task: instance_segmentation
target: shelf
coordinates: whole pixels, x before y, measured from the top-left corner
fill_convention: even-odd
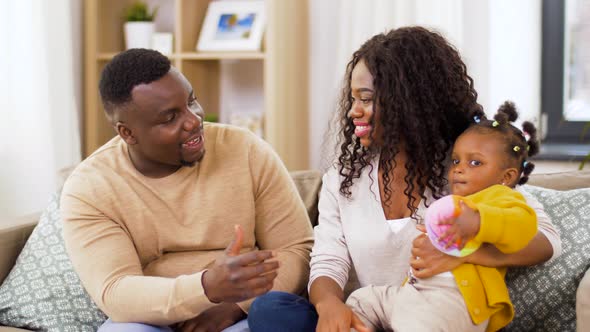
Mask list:
[[[168,58],[172,60],[176,59],[189,60],[257,60],[255,59],[264,60],[265,58],[265,52],[187,52],[185,53],[175,53],[168,55]],[[111,60],[117,53],[108,52],[110,53],[99,53],[97,56],[97,60],[101,60],[106,61]]]
[[[222,60],[228,59],[235,60],[262,59],[261,60],[265,59],[265,53],[261,52],[189,52],[185,53],[180,53],[179,56],[180,59],[193,60],[213,60],[217,59]]]
[[[98,53],[97,56],[97,60],[101,61],[108,61],[118,54],[119,53],[113,52],[109,52],[107,53]],[[177,58],[178,57],[177,54],[171,54],[167,56],[170,60],[173,60]]]

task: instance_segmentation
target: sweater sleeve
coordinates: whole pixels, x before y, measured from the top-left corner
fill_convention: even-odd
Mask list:
[[[252,142],[250,146],[249,160],[254,191],[255,207],[255,235],[258,248],[262,250],[275,250],[281,266],[278,275],[275,280],[273,289],[301,295],[309,276],[309,257],[313,241],[313,234],[309,217],[295,185],[287,170],[278,156],[268,143],[256,137]],[[239,303],[242,309],[247,312],[252,300]]]
[[[534,210],[526,204],[526,201],[520,193],[508,187],[500,185],[495,185],[484,190],[469,197],[476,205],[480,215],[480,229],[474,240],[480,242],[485,242],[493,244],[501,251],[505,253],[511,253],[516,252],[522,249],[530,242],[537,232],[537,218]]]
[[[338,174],[334,171],[330,171],[323,176],[323,184],[320,195],[318,207],[319,211],[319,222],[314,231],[315,237],[315,241],[311,256],[311,264],[310,279],[308,285],[308,290],[317,278],[324,276],[330,277],[337,282],[342,289],[345,287],[352,264],[345,237],[340,216],[340,208],[338,202]]]
[[[213,305],[206,297],[201,282],[202,272],[173,278],[144,276],[140,260],[130,235],[124,227],[104,214],[101,209],[96,207],[97,202],[109,196],[102,192],[98,192],[96,185],[89,183],[80,176],[73,174],[65,184],[61,198],[61,210],[64,226],[63,232],[67,251],[83,285],[100,309],[115,322],[138,322],[159,325],[167,325],[193,317]]]

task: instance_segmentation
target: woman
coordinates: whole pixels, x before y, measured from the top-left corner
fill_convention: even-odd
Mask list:
[[[353,266],[356,271],[361,286],[403,283],[410,266],[415,277],[426,278],[451,270],[465,262],[493,267],[538,264],[560,253],[559,237],[538,202],[527,196],[527,201],[538,213],[539,232],[526,248],[515,254],[503,254],[492,246],[483,246],[473,254],[464,258],[447,256],[436,250],[419,230],[424,210],[433,199],[439,198],[445,193],[448,158],[453,142],[473,122],[468,114],[484,117],[472,81],[457,51],[440,35],[420,27],[409,27],[374,36],[356,51],[347,67],[346,80],[339,106],[340,125],[338,160],[324,177],[319,206],[319,224],[315,230],[315,243],[311,257],[311,271],[308,289],[310,302],[291,294],[272,292],[255,300],[249,314],[249,323],[252,331],[333,331],[366,330],[365,326],[346,304],[343,290]]]

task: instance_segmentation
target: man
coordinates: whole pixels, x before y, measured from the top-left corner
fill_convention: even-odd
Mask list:
[[[226,125],[203,123],[203,111],[188,80],[161,54],[153,50],[133,49],[117,55],[103,70],[99,87],[105,110],[118,135],[91,155],[77,167],[65,184],[61,200],[61,206],[67,250],[86,290],[109,318],[99,331],[169,331],[171,326],[182,331],[219,331],[245,318],[252,299],[273,289],[296,293],[303,292],[308,278],[312,231],[306,211],[286,169],[267,143],[247,131]]]

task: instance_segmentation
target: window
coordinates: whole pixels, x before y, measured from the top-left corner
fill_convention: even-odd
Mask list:
[[[587,155],[590,150],[590,133],[588,129],[590,125],[590,0],[567,0],[561,1],[543,0],[542,21],[542,85],[541,103],[543,123],[544,147],[542,153],[548,157],[552,156],[556,159],[579,159]]]

